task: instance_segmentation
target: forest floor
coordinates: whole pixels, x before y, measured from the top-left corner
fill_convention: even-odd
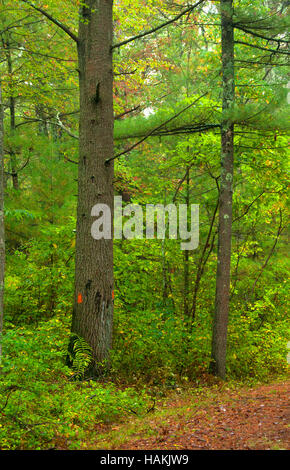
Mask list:
[[[184,392],[178,390],[168,399],[157,403],[155,410],[142,417],[128,416],[128,420],[122,423],[107,425],[97,429],[98,437],[95,443],[87,444],[87,448],[95,449],[140,450],[178,450],[190,449],[195,450],[236,450],[240,449],[249,450],[259,449],[284,450],[290,450],[290,435],[289,424],[290,410],[289,401],[290,381],[284,381],[279,383],[256,386],[252,388],[243,388],[232,389],[225,386]]]

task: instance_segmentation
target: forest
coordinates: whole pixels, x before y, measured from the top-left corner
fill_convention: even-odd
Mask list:
[[[287,248],[290,84],[289,77],[289,0],[0,0],[0,450],[187,449],[191,450],[236,449],[287,450],[290,442],[286,416],[289,391],[289,316],[287,311],[289,267]]]

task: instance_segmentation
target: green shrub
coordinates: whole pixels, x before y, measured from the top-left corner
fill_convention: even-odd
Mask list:
[[[69,333],[68,324],[55,317],[49,321],[41,323],[33,329],[24,326],[6,331],[3,341],[2,379],[0,385],[0,446],[1,450],[10,449],[42,449],[54,447],[71,449],[83,447],[88,434],[92,440],[100,423],[115,421],[131,413],[143,413],[148,409],[150,401],[148,396],[142,388],[138,391],[130,387],[119,389],[112,382],[102,383],[94,381],[85,381],[77,382],[69,379],[75,374],[64,365],[64,360]]]

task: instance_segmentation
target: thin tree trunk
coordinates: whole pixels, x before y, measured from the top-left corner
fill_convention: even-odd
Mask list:
[[[250,297],[252,297],[254,293],[257,284],[264,270],[267,266],[270,259],[274,252],[280,236],[283,231],[284,228],[282,224],[283,222],[282,212],[280,208],[279,212],[280,216],[280,220],[278,229],[276,237],[274,241],[274,243],[264,263],[261,268],[259,273],[254,282],[251,289],[249,298]]]
[[[215,207],[212,217],[206,241],[200,258],[198,262],[196,275],[193,292],[193,296],[191,312],[191,327],[195,319],[197,303],[197,297],[199,290],[200,284],[207,261],[214,247],[215,233],[214,233],[210,244],[210,241],[219,204],[219,200],[218,200]],[[208,251],[206,255],[207,249]]]
[[[169,274],[167,271],[168,267],[166,261],[166,236],[162,241],[162,274],[163,278],[162,293],[163,301],[164,305],[165,305],[168,299],[168,282]],[[164,194],[164,206],[166,206],[166,200],[167,192],[165,187]]]
[[[0,366],[2,359],[2,337],[3,331],[4,299],[4,285],[5,263],[5,241],[4,218],[4,150],[3,146],[4,132],[3,118],[4,119],[3,113],[2,96],[2,92],[1,81],[0,84]]]
[[[9,99],[10,121],[10,129],[12,135],[15,131],[15,99],[13,95],[13,88],[11,82],[9,84]],[[17,159],[14,151],[12,147],[10,155],[11,170],[13,189],[18,190],[19,188],[19,182],[17,168]],[[10,41],[8,40],[6,41],[7,53],[7,63],[8,73],[11,81],[13,74],[13,68],[10,47]]]
[[[112,340],[113,306],[113,240],[95,240],[91,234],[91,228],[93,221],[91,211],[94,205],[98,203],[106,204],[110,207],[113,219],[113,162],[105,166],[105,161],[113,156],[113,80],[111,47],[112,43],[112,0],[87,0],[81,9],[80,15],[78,51],[79,61],[80,106],[78,200],[76,242],[75,295],[72,325],[72,333],[81,337],[92,347],[93,363],[89,371],[91,375],[98,375],[102,370],[100,363],[108,361]],[[70,350],[74,346],[71,341]]]
[[[48,137],[49,135],[47,120],[44,112],[43,105],[39,105],[35,107],[35,112],[37,117],[40,119],[38,129],[39,127],[39,134]]]
[[[188,319],[189,313],[189,250],[185,250],[184,255],[184,315],[186,319]],[[187,168],[186,185],[186,201],[187,207],[189,207],[190,199],[190,167]],[[189,153],[189,148],[188,151]]]
[[[221,127],[221,178],[220,183],[218,243],[218,256],[216,282],[215,312],[213,326],[212,351],[212,359],[210,369],[214,374],[224,379],[226,372],[226,357],[227,331],[229,308],[230,280],[231,249],[232,215],[233,170],[234,150],[234,126],[230,119],[226,117],[223,121]],[[235,94],[234,87],[234,40],[233,17],[233,7],[232,0],[220,0],[221,16],[222,52],[223,84],[223,114],[233,107]]]

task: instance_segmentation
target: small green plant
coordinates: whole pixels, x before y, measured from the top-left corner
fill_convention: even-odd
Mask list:
[[[72,369],[74,372],[74,377],[77,379],[81,379],[85,377],[85,373],[92,361],[92,352],[90,347],[85,340],[81,337],[76,334],[72,336],[73,349],[72,347],[72,354],[70,354],[70,358],[72,362]]]

